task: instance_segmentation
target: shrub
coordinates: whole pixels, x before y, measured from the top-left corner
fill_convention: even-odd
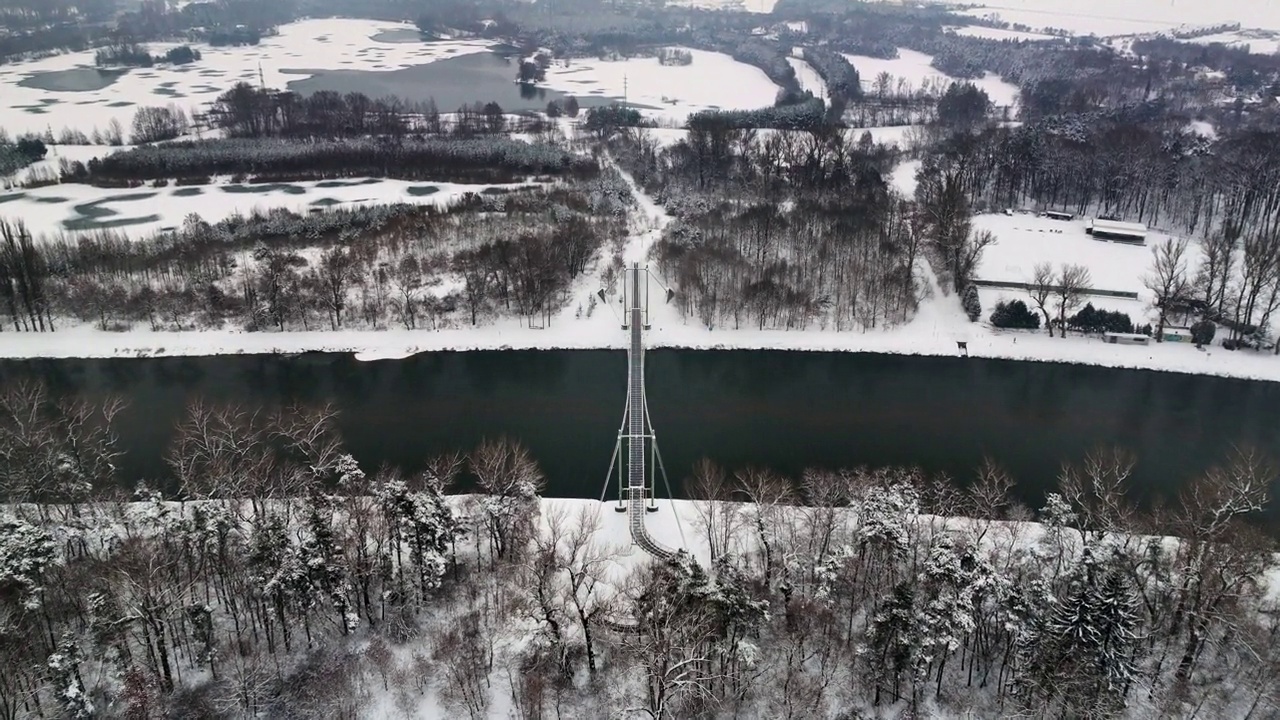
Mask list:
[[[962,298],[962,304],[965,311],[971,322],[977,322],[981,316],[982,312],[981,304],[977,288],[972,283],[965,288]]]
[[[998,302],[989,320],[993,326],[998,328],[1038,330],[1042,322],[1040,316],[1029,309],[1025,302],[1016,299],[1011,301]]]
[[[1121,312],[1115,311],[1097,310],[1090,302],[1080,311],[1068,319],[1068,328],[1087,333],[1101,333],[1105,332],[1128,333],[1134,333],[1134,326],[1129,316]]]
[[[1198,348],[1211,344],[1216,333],[1216,325],[1211,321],[1204,319],[1192,325],[1190,329],[1193,340]]]

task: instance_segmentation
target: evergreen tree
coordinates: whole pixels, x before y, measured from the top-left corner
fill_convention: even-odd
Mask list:
[[[966,286],[962,299],[962,305],[968,317],[971,322],[977,322],[982,313],[982,308],[977,288],[973,283]]]
[[[1087,547],[1080,564],[1073,573],[1064,596],[1055,601],[1023,641],[1025,667],[1023,678],[1030,690],[1027,700],[1037,698],[1056,707],[1066,716],[1115,713],[1122,708],[1136,670],[1138,614],[1136,600],[1124,577],[1117,570],[1104,567]]]
[[[88,697],[81,672],[81,653],[75,642],[68,637],[64,637],[58,644],[56,651],[49,656],[47,663],[52,679],[55,696],[64,716],[73,720],[88,720],[94,717],[94,705]]]
[[[882,605],[879,611],[873,615],[868,632],[867,647],[863,650],[869,662],[871,679],[875,687],[873,703],[880,705],[883,693],[887,690],[893,701],[900,699],[900,687],[903,675],[911,670],[919,650],[918,626],[915,614],[916,594],[914,586],[908,582],[897,584],[892,594]]]

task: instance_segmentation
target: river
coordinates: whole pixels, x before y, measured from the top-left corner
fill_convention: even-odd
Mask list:
[[[1168,373],[1014,361],[840,353],[656,350],[646,354],[649,404],[660,447],[677,492],[695,461],[704,456],[732,469],[754,464],[794,475],[811,466],[829,468],[910,464],[967,480],[986,454],[1013,473],[1022,499],[1034,505],[1052,488],[1063,461],[1076,461],[1098,443],[1115,443],[1138,454],[1133,486],[1140,497],[1164,494],[1223,458],[1233,442],[1254,444],[1280,458],[1280,384]],[[357,362],[351,355],[323,354],[134,359],[0,361],[0,384],[37,378],[57,393],[100,398],[114,393],[130,403],[118,419],[122,477],[164,481],[168,473],[163,458],[187,404],[195,398],[272,409],[287,403],[334,403],[341,411],[339,427],[349,449],[369,471],[383,462],[413,470],[435,452],[470,449],[483,438],[505,435],[526,443],[548,477],[548,496],[599,497],[625,401],[625,354],[617,351],[487,351],[427,353],[400,360]]]

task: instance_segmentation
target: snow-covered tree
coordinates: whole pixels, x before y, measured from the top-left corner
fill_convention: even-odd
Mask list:
[[[74,720],[89,720],[94,717],[95,708],[89,697],[81,673],[81,652],[74,640],[64,636],[57,646],[56,651],[49,656],[46,663],[49,670],[56,700],[65,716]]]
[[[1115,569],[1100,561],[1091,548],[1086,548],[1080,563],[1072,572],[1064,594],[1052,600],[1047,612],[1042,612],[1024,642],[1025,662],[1021,675],[1028,701],[1037,698],[1061,708],[1062,713],[1075,716],[1114,712],[1123,706],[1136,670],[1137,636],[1139,620],[1136,600],[1127,580]]]
[[[18,607],[27,611],[39,610],[44,600],[44,575],[46,570],[56,562],[56,546],[50,533],[43,528],[19,521],[0,524],[0,598],[16,597]]]

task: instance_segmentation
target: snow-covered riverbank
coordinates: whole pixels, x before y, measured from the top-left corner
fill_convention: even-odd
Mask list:
[[[968,357],[1067,363],[1200,374],[1280,382],[1280,357],[1247,350],[1231,352],[1215,345],[1202,350],[1181,342],[1139,346],[1111,345],[1091,337],[1051,338],[1042,333],[996,331],[983,324],[968,322],[956,297],[943,295],[925,261],[916,270],[931,289],[912,321],[898,328],[839,332],[819,327],[802,330],[761,330],[751,328],[749,319],[742,328],[707,328],[696,318],[683,318],[674,305],[663,305],[661,290],[653,286],[649,348],[854,352],[953,357],[961,354],[958,343],[967,343]],[[0,358],[95,358],[193,356],[319,352],[355,353],[361,360],[396,359],[423,352],[520,349],[624,349],[628,335],[620,329],[621,297],[613,297],[613,307],[596,305],[593,300],[601,285],[597,275],[586,273],[572,290],[570,302],[543,328],[531,328],[522,317],[434,330],[348,329],[333,331],[246,332],[237,330],[173,332],[139,329],[123,332],[102,332],[88,325],[64,327],[53,333],[0,333]],[[629,227],[630,238],[621,255],[626,263],[643,263],[671,218],[624,173],[636,199]]]
[[[1201,374],[1280,382],[1280,357],[1249,351],[1230,352],[1216,346],[1200,352],[1188,344],[1168,344],[1139,347],[1106,344],[1099,340],[1076,337],[1061,339],[1026,333],[995,333],[977,325],[968,326],[945,322],[935,316],[920,317],[902,328],[885,331],[856,332],[705,329],[695,321],[684,323],[671,308],[656,309],[648,343],[653,348],[862,352],[930,356],[957,356],[957,341],[967,342],[969,357],[1068,363]],[[483,326],[438,330],[358,330],[264,333],[233,331],[162,332],[140,331],[117,333],[78,327],[51,333],[5,333],[0,336],[0,358],[90,358],[200,356],[227,354],[282,354],[308,352],[351,352],[366,360],[401,358],[422,352],[521,349],[624,349],[627,338],[608,309],[597,308],[592,318],[575,319],[573,309],[562,313],[547,329],[532,329],[516,318]]]

